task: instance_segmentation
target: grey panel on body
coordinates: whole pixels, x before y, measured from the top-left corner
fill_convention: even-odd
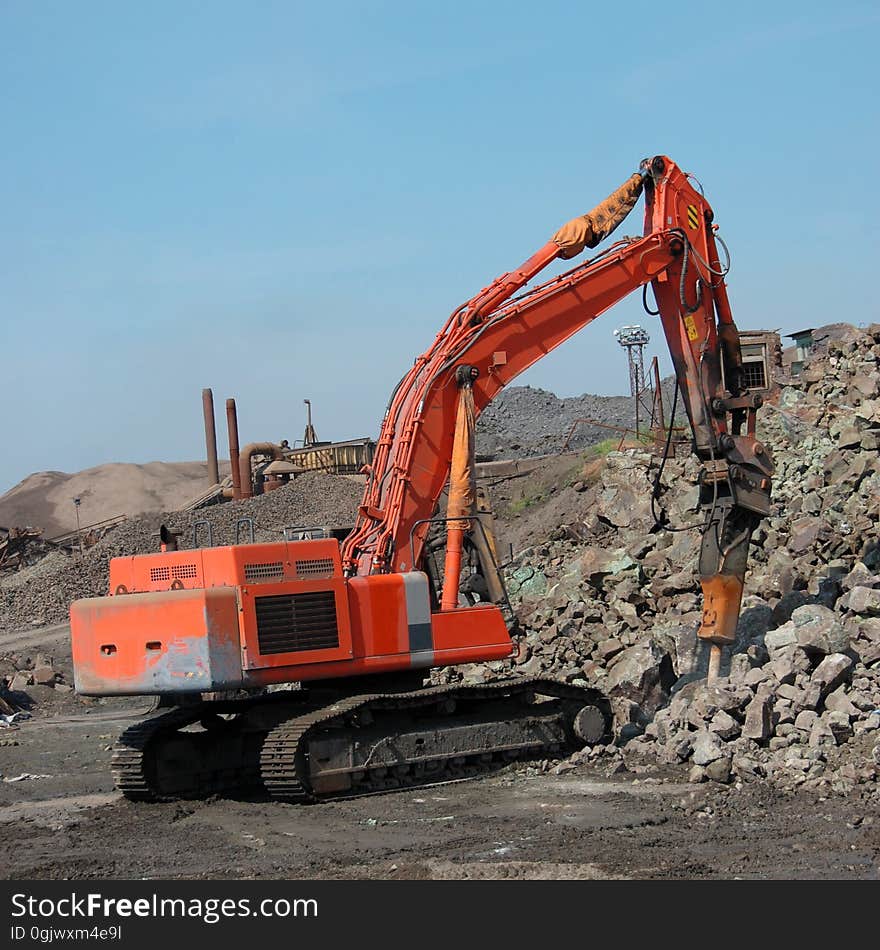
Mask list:
[[[409,572],[402,575],[404,583],[409,637],[409,648],[413,666],[430,666],[433,662],[433,637],[432,633],[428,579],[424,572]]]

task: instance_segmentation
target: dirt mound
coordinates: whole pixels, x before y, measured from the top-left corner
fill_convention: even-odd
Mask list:
[[[622,396],[606,397],[587,395],[569,398],[561,398],[548,391],[528,386],[519,386],[505,389],[480,417],[477,429],[478,451],[482,454],[506,458],[517,458],[560,452],[575,421],[580,418],[594,418],[613,426],[631,427],[634,423],[633,400]],[[600,427],[579,424],[570,442],[572,448],[582,448],[606,438],[613,433]]]
[[[72,474],[57,471],[34,473],[0,497],[0,525],[12,527],[28,525],[42,529],[47,539],[76,529],[76,514],[73,498],[80,498],[80,524],[85,526],[121,515],[132,516],[148,511],[165,511],[179,508],[207,486],[207,464],[203,462],[153,463],[107,463]]]
[[[604,457],[598,456],[593,460],[587,460],[587,453],[567,453],[539,459],[535,468],[525,474],[505,477],[485,477],[484,483],[489,493],[495,519],[495,528],[503,555],[510,552],[515,556],[538,541],[548,537],[558,525],[586,518],[589,498],[584,492],[586,485],[593,482],[604,463]]]

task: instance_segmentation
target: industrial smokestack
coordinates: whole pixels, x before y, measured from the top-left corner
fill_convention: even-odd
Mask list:
[[[202,392],[204,421],[205,427],[206,451],[209,487],[219,483],[219,472],[214,407],[212,389],[204,388]]]
[[[237,500],[241,498],[241,486],[239,461],[240,457],[239,438],[236,405],[234,398],[229,398],[226,402],[230,462],[233,484],[233,499]]]

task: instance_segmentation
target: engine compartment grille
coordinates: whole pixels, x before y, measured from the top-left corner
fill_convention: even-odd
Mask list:
[[[256,616],[258,645],[262,655],[338,648],[339,642],[335,596],[332,590],[259,597],[254,598]]]

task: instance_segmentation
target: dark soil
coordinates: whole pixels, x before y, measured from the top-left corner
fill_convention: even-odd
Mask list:
[[[476,780],[306,807],[258,801],[215,800],[161,805],[132,804],[118,797],[109,774],[110,747],[119,731],[144,709],[145,700],[108,700],[88,703],[44,689],[33,708],[34,718],[0,732],[0,842],[4,855],[2,876],[13,879],[34,878],[713,878],[719,877],[876,879],[880,874],[880,815],[855,793],[849,797],[780,793],[760,784],[740,788],[686,784],[683,772],[625,772],[607,777],[600,766],[584,767],[562,776],[525,764]],[[58,630],[33,632],[17,648],[61,652]],[[8,782],[26,772],[33,777]]]

